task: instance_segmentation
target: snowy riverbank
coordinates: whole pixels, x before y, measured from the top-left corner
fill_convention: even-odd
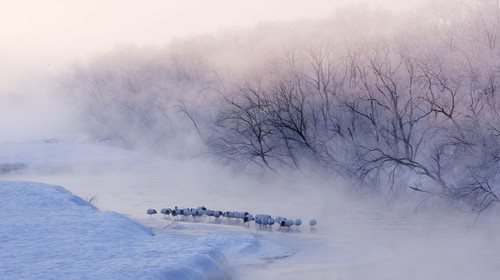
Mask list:
[[[418,200],[410,200],[405,208],[400,198],[391,206],[343,192],[339,183],[292,176],[285,178],[258,177],[232,173],[208,162],[197,159],[169,159],[114,147],[76,136],[26,141],[1,141],[0,160],[0,178],[0,190],[0,279],[142,279],[161,279],[173,274],[175,279],[197,279],[209,276],[207,271],[213,271],[217,278],[248,279],[334,279],[409,280],[488,279],[500,271],[498,259],[500,229],[496,212],[485,213],[477,220],[475,215],[454,212],[431,198],[416,211],[411,210]],[[217,223],[207,217],[198,222],[182,218],[175,221],[160,214],[150,217],[146,213],[147,208],[207,206],[223,210],[238,210],[297,218],[319,220],[314,232],[306,225],[287,231],[261,229],[253,223],[249,226],[241,224],[233,225],[226,218]],[[19,180],[63,185],[70,193],[61,188],[34,183],[14,182]],[[97,210],[85,201],[93,197]]]
[[[62,187],[37,183],[0,181],[0,196],[2,200],[0,207],[0,219],[2,223],[0,230],[0,279],[227,279],[231,278],[232,260],[242,257],[249,252],[255,253],[262,247],[259,241],[251,234],[235,235],[211,234],[188,239],[167,235],[154,235],[152,231],[120,214],[112,212],[101,212],[81,198],[74,195]],[[290,250],[284,248],[268,253],[288,255],[293,253]],[[268,255],[270,259],[278,255]]]

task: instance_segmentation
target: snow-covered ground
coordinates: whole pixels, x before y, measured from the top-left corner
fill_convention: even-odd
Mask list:
[[[5,279],[227,279],[231,278],[231,266],[240,258],[245,258],[249,263],[262,258],[271,259],[285,257],[291,255],[293,251],[274,244],[271,250],[266,249],[267,245],[250,234],[209,234],[195,237],[183,238],[172,235],[154,235],[151,230],[115,212],[101,212],[89,203],[58,186],[27,182],[0,181],[0,195],[2,202],[0,209],[0,219],[2,223],[0,230],[0,278]]]
[[[292,175],[276,178],[234,174],[202,159],[170,160],[121,149],[90,141],[84,137],[71,135],[62,137],[25,141],[2,141],[0,153],[0,179],[34,181],[60,185],[64,188],[28,183],[2,181],[0,188],[2,200],[0,207],[0,279],[59,279],[63,278],[108,279],[161,279],[173,274],[175,279],[198,279],[204,277],[248,279],[488,279],[500,274],[500,227],[497,213],[485,213],[475,222],[476,216],[448,211],[421,208],[417,213],[405,205],[394,204],[388,207],[368,199],[355,199],[336,183]],[[222,210],[237,210],[303,219],[305,225],[288,230],[261,228],[253,224],[247,226],[224,219],[205,218],[194,221],[190,218],[173,220],[160,214],[151,217],[145,213],[147,208],[180,207],[195,207],[201,205]],[[310,229],[306,222],[313,217],[319,221],[316,229]],[[94,197],[96,209],[84,201]]]

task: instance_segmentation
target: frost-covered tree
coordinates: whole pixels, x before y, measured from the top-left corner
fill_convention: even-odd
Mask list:
[[[176,139],[191,139],[193,134],[206,145],[209,153],[230,166],[256,167],[280,173],[283,169],[326,174],[351,179],[362,188],[395,195],[405,191],[435,195],[462,202],[475,211],[481,211],[493,203],[499,202],[500,182],[498,175],[500,158],[499,41],[500,8],[498,0],[462,0],[453,5],[444,0],[411,15],[397,16],[381,10],[361,9],[339,10],[332,17],[322,20],[262,24],[248,30],[234,30],[172,42],[164,49],[123,48],[97,58],[83,66],[76,67],[66,83],[66,88],[82,107],[82,115],[94,135],[131,147],[143,145],[158,151],[170,150]]]

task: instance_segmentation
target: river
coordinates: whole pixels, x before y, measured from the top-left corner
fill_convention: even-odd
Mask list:
[[[152,228],[159,234],[198,235],[211,233],[234,234],[254,234],[263,240],[293,249],[294,255],[248,263],[241,261],[233,269],[234,279],[395,279],[492,279],[500,275],[500,225],[495,208],[479,216],[459,211],[437,198],[431,198],[417,208],[420,201],[410,194],[391,201],[364,197],[351,191],[348,184],[291,174],[284,176],[262,176],[242,174],[222,168],[211,162],[197,159],[169,159],[95,145],[49,142],[11,146],[8,153],[4,151],[0,156],[5,161],[15,158],[31,167],[27,170],[3,174],[2,179],[35,181],[60,185],[86,199],[94,198],[93,203],[101,210],[119,212]],[[236,210],[304,220],[302,226],[289,229],[262,227],[253,224],[246,226],[222,219],[218,221],[206,218],[195,222],[189,219],[174,220],[157,215],[150,218],[145,212],[147,208],[180,207],[195,207],[202,205],[223,211]],[[314,218],[319,224],[312,228],[307,223]]]

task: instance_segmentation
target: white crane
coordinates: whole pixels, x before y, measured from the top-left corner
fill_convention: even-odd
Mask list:
[[[147,214],[148,214],[152,217],[153,214],[157,214],[157,211],[154,209],[149,209],[147,210]]]
[[[317,225],[317,221],[315,219],[311,219],[309,222],[310,226],[313,227],[316,225]]]

